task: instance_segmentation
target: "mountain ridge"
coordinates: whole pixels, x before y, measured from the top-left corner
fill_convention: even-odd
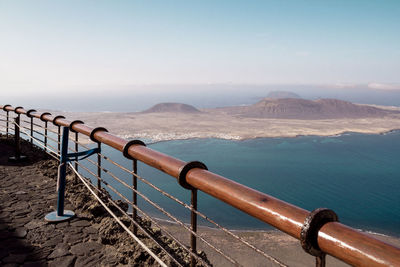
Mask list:
[[[299,119],[327,119],[348,118],[379,117],[398,112],[386,110],[371,106],[355,104],[350,102],[337,99],[327,99],[309,100],[298,98],[283,98],[277,99],[269,98],[265,98],[254,104],[247,106],[237,106],[220,108],[220,110],[227,114],[240,117],[259,118]]]

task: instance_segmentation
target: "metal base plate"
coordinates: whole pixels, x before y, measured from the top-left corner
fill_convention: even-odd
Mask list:
[[[27,160],[28,158],[26,156],[22,155],[19,157],[17,157],[13,156],[9,157],[9,161],[12,162],[22,162]]]
[[[69,220],[75,216],[75,213],[72,211],[68,210],[64,210],[64,215],[62,216],[58,216],[56,211],[50,213],[45,216],[45,220],[48,222],[60,222]]]

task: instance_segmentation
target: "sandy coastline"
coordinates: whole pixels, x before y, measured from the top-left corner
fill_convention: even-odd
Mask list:
[[[258,248],[289,266],[315,266],[315,258],[304,252],[300,244],[300,241],[284,233],[277,230],[270,230],[266,231],[256,230],[231,230],[237,235]],[[221,230],[202,226],[198,227],[198,233],[216,246],[220,248],[229,255],[234,255],[235,260],[246,266],[277,266],[265,258],[227,234]],[[198,244],[198,249],[206,252],[207,256],[215,266],[225,266],[229,265],[227,260],[211,249],[199,239]],[[181,227],[173,223],[164,221],[160,223],[167,227],[168,231],[181,240],[189,242],[189,233],[182,231]],[[400,247],[400,238],[374,233],[363,232],[366,234],[390,244]],[[331,256],[327,256],[327,266],[349,266],[349,265]]]

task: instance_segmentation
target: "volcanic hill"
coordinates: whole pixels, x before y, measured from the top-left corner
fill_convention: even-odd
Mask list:
[[[159,103],[148,109],[142,112],[145,113],[161,113],[165,112],[182,113],[200,113],[201,111],[190,105],[181,103]]]
[[[240,106],[220,108],[218,109],[229,115],[253,118],[269,118],[292,119],[326,119],[349,118],[381,117],[393,112],[375,107],[371,106],[355,104],[350,102],[336,99],[325,99],[311,100],[292,98],[275,99],[269,98],[265,98],[255,104],[247,106]]]

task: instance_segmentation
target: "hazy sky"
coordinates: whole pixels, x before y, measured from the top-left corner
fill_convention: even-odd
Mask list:
[[[103,88],[130,84],[205,84],[209,83],[258,84],[349,84],[357,83],[392,84],[400,84],[400,1],[367,1],[332,1],[237,1],[207,0],[157,1],[76,1],[0,0],[0,81],[1,95],[14,94],[28,94],[36,90],[47,91],[51,88],[62,92],[68,89],[79,90],[93,90],[98,86]]]

